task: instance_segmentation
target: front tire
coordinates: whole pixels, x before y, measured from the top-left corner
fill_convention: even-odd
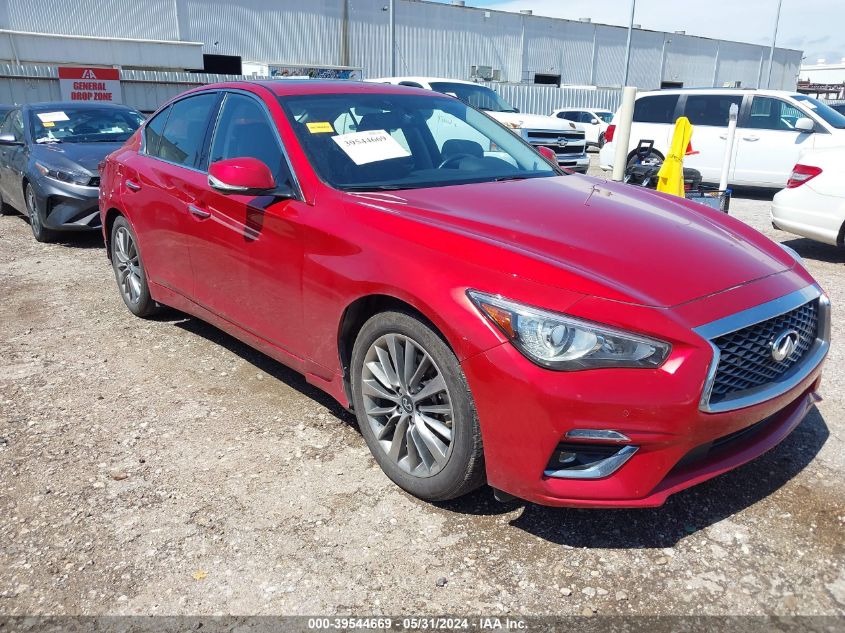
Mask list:
[[[127,308],[136,316],[146,318],[158,312],[159,308],[155,301],[151,298],[146,274],[137,244],[137,239],[131,226],[123,216],[119,216],[115,220],[111,230],[110,249],[111,260],[121,296]]]
[[[48,243],[53,241],[58,237],[56,232],[44,227],[42,215],[38,208],[34,190],[31,183],[27,183],[25,191],[25,203],[30,226],[34,237],[39,243]]]
[[[481,435],[476,411],[465,377],[453,352],[429,324],[408,312],[392,311],[375,315],[366,322],[358,335],[353,349],[351,373],[354,405],[361,432],[378,464],[392,481],[415,497],[430,501],[443,501],[461,496],[484,484],[485,475]]]
[[[604,132],[599,135],[598,141],[598,145],[599,149],[603,148],[606,142],[605,136]]]

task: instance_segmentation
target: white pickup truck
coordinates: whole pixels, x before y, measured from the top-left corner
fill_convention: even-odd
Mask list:
[[[585,174],[589,166],[589,158],[586,153],[585,134],[570,121],[548,116],[521,113],[509,104],[494,91],[486,86],[466,81],[423,77],[391,77],[366,80],[375,83],[387,83],[431,90],[456,97],[469,105],[485,112],[519,135],[526,141],[536,147],[547,147],[555,152],[559,166]]]

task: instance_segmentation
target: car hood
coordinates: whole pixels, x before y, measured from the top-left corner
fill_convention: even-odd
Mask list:
[[[567,120],[549,116],[528,114],[524,113],[496,112],[487,112],[487,114],[501,122],[517,124],[520,128],[529,129],[563,131],[569,131],[577,129],[573,123]]]
[[[513,253],[514,257],[501,257],[502,271],[576,292],[648,306],[671,307],[732,288],[793,268],[795,260],[763,235],[734,219],[700,205],[629,185],[575,175],[391,192],[382,198],[391,211],[412,220],[456,232]]]
[[[109,154],[123,146],[122,142],[99,142],[95,143],[47,143],[37,144],[33,147],[32,154],[33,158],[49,166],[66,169],[72,169],[81,167],[92,174],[98,174],[98,164]]]

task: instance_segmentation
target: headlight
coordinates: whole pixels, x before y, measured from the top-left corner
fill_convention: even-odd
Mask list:
[[[35,162],[35,166],[41,174],[49,178],[63,182],[73,184],[87,186],[93,175],[86,173],[67,171],[49,167],[39,162]]]
[[[468,296],[483,314],[493,322],[528,359],[541,366],[560,371],[571,371],[606,367],[623,368],[657,368],[667,359],[672,345],[646,337],[563,315],[520,304],[501,297],[470,290]]]

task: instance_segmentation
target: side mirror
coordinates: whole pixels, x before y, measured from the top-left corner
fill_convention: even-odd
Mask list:
[[[5,146],[16,146],[23,145],[23,143],[15,138],[15,136],[11,134],[0,134],[0,145]]]
[[[260,160],[250,157],[240,157],[213,162],[209,167],[208,182],[213,189],[225,194],[244,194],[271,193],[276,187],[275,179],[269,167]]]
[[[795,130],[804,133],[811,133],[815,130],[815,125],[811,118],[806,117],[802,117],[796,120],[795,126]]]
[[[592,125],[596,125],[600,124],[600,120],[596,118],[593,118],[591,122]]]
[[[558,164],[556,155],[554,151],[548,147],[542,146],[538,148],[539,152],[543,157],[554,165]]]

